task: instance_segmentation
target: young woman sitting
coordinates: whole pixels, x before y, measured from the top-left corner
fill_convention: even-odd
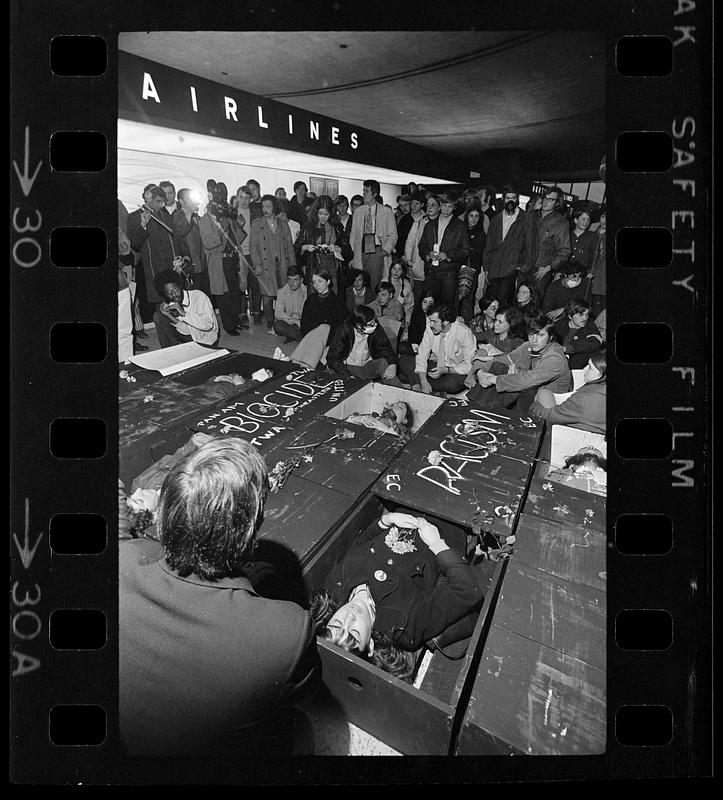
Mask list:
[[[479,573],[464,560],[467,546],[464,531],[439,523],[444,529],[444,538],[438,526],[421,517],[399,512],[385,512],[379,521],[372,524],[329,575],[323,589],[312,597],[311,612],[317,624],[317,634],[342,649],[368,658],[377,666],[405,680],[411,680],[414,663],[414,652],[424,644],[460,658],[466,650],[464,646],[454,653],[446,649],[472,635],[483,597]]]
[[[475,385],[477,372],[490,364],[495,356],[510,352],[523,344],[526,338],[526,327],[522,313],[517,308],[511,307],[498,310],[492,331],[482,334],[478,339],[478,347],[473,358],[471,371],[465,381],[465,385],[471,388]]]
[[[539,389],[529,411],[531,416],[546,420],[548,425],[559,424],[605,435],[606,429],[606,351],[599,351],[591,355],[583,373],[584,384],[559,405],[555,403],[554,393],[547,388]]]
[[[469,328],[479,342],[480,338],[485,336],[493,331],[495,320],[500,304],[498,300],[484,296],[479,303],[479,312],[469,323]]]

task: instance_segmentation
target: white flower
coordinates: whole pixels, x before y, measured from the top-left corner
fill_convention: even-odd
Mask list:
[[[149,403],[153,401],[155,397],[151,394],[147,394],[143,399],[144,404],[145,403]]]
[[[542,485],[542,489],[546,491],[553,491],[552,483],[548,482]]]
[[[438,466],[442,461],[444,456],[440,451],[434,450],[428,454],[427,459],[429,463],[433,466]]]
[[[128,379],[129,375],[128,371],[126,370],[121,370],[118,376],[122,379]]]
[[[157,507],[159,495],[159,491],[152,489],[144,489],[138,488],[131,496],[127,498],[126,503],[130,511],[136,513],[146,510],[155,513]]]

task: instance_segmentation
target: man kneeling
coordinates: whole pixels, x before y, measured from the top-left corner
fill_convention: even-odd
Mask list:
[[[264,751],[264,737],[275,735],[266,724],[278,706],[297,703],[315,690],[320,668],[311,617],[295,603],[263,598],[256,593],[244,571],[256,543],[268,488],[266,463],[252,444],[230,437],[208,441],[176,465],[166,477],[161,488],[157,525],[164,554],[158,552],[158,543],[149,539],[124,540],[119,546],[119,663],[120,737],[126,752],[138,755],[228,755],[244,757]]]
[[[161,348],[165,348],[192,341],[205,345],[215,345],[219,335],[218,323],[210,300],[206,294],[199,290],[184,290],[184,276],[172,270],[165,270],[157,275],[155,279],[156,290],[165,299],[154,314],[153,319]]]

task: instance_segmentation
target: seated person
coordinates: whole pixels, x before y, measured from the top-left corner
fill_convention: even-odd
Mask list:
[[[292,361],[308,369],[315,369],[322,358],[329,342],[346,317],[345,306],[331,288],[332,280],[329,273],[323,270],[312,275],[312,285],[315,291],[308,295],[303,307],[300,326],[301,340],[290,356],[286,356],[280,348],[276,348],[273,357],[280,360]]]
[[[526,316],[531,316],[540,312],[542,306],[542,302],[536,284],[534,280],[523,279],[519,283],[516,292],[516,297],[514,305]]]
[[[376,318],[388,318],[395,321],[404,322],[404,310],[401,304],[394,298],[395,292],[394,286],[391,282],[383,281],[376,286],[376,299],[368,305],[374,311]]]
[[[467,543],[464,531],[445,526],[444,539],[438,527],[421,517],[399,512],[384,512],[380,520],[372,524],[328,576],[325,588],[312,598],[311,609],[320,635],[342,649],[370,658],[376,666],[403,679],[411,679],[414,662],[413,652],[426,643],[441,650],[472,635],[483,597],[478,572],[465,561]]]
[[[490,365],[479,370],[477,374],[478,385],[471,389],[468,398],[491,406],[516,407],[525,413],[535,393],[530,391],[545,386],[555,393],[569,392],[572,387],[571,372],[562,347],[555,339],[555,326],[543,314],[525,318],[528,335],[528,341],[509,353],[494,357]]]
[[[583,372],[584,384],[561,403],[556,404],[554,393],[548,388],[540,388],[529,410],[530,416],[546,420],[548,425],[559,424],[605,435],[606,431],[606,354],[604,350],[592,354]]]
[[[596,448],[588,446],[582,448],[574,455],[567,457],[563,468],[551,470],[546,477],[551,480],[562,483],[571,488],[578,489],[606,497],[607,486],[606,460],[601,451]]]
[[[191,341],[210,346],[215,344],[219,336],[218,324],[211,301],[205,293],[195,289],[187,290],[183,288],[185,280],[184,275],[173,270],[164,270],[155,276],[155,288],[163,299],[153,317],[160,346],[164,348]]]
[[[586,269],[578,262],[568,262],[561,270],[562,277],[551,281],[545,292],[542,305],[542,311],[552,321],[556,321],[563,317],[565,306],[570,300],[583,298],[584,292],[581,286],[583,275]]]
[[[240,758],[264,751],[264,734],[272,735],[267,723],[282,705],[299,703],[317,687],[320,672],[312,621],[308,613],[293,602],[261,598],[254,590],[245,572],[256,543],[268,489],[267,468],[255,447],[238,438],[227,437],[206,442],[177,464],[163,481],[157,517],[162,553],[157,542],[139,538],[119,542],[119,697],[120,739],[126,752],[135,755],[198,755]]]
[[[398,377],[403,384],[413,385],[415,381],[415,367],[416,355],[425,332],[428,328],[428,319],[427,314],[429,310],[437,302],[434,292],[430,287],[422,290],[420,297],[412,312],[409,328],[406,332],[406,338],[399,341],[397,349],[398,357]]]
[[[356,306],[337,330],[330,344],[327,356],[327,365],[337,373],[372,380],[386,379],[390,380],[394,378],[397,370],[396,357],[385,332],[368,306]]]
[[[297,265],[291,265],[287,271],[287,284],[280,288],[277,295],[275,306],[275,318],[273,329],[276,334],[285,337],[285,341],[301,341],[300,327],[303,307],[307,297],[307,289],[302,282],[302,271]]]
[[[413,421],[413,413],[409,405],[403,401],[399,401],[385,406],[381,413],[373,412],[366,414],[355,412],[346,417],[346,421],[352,424],[357,424],[376,429],[386,433],[393,433],[400,436],[406,436],[410,434]]]
[[[588,362],[590,354],[600,350],[603,345],[603,340],[595,323],[590,317],[591,309],[589,303],[579,298],[567,301],[562,316],[556,324],[557,335],[568,357],[569,364],[571,369],[583,369]]]
[[[347,310],[350,311],[355,307],[361,305],[367,306],[374,301],[375,297],[370,285],[370,277],[368,272],[364,270],[353,269],[350,273],[350,281],[351,285],[346,289],[346,302]]]
[[[471,371],[465,380],[465,385],[471,389],[475,385],[477,372],[492,362],[494,356],[510,352],[524,343],[526,336],[526,329],[522,313],[516,307],[500,308],[496,316],[494,326],[491,332],[485,332],[477,337],[478,347],[473,358]]]
[[[403,259],[394,260],[388,270],[386,266],[383,272],[385,281],[391,283],[394,288],[394,299],[402,306],[404,313],[403,321],[405,330],[408,329],[411,319],[415,302],[412,280],[408,276],[408,269],[407,262]]]
[[[479,306],[479,313],[473,317],[469,324],[470,329],[478,340],[493,331],[495,320],[500,305],[499,300],[484,296],[480,299]]]
[[[458,394],[466,388],[464,382],[472,367],[472,360],[476,347],[474,335],[464,323],[457,322],[452,308],[445,305],[431,307],[427,313],[429,326],[424,334],[416,357],[413,389],[427,394],[434,393]]]
[[[604,342],[606,339],[606,332],[607,328],[606,323],[606,310],[604,307],[597,315],[594,320],[596,325]]]

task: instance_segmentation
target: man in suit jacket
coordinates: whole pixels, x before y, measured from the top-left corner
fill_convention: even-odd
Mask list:
[[[247,576],[268,489],[266,464],[253,445],[231,437],[207,441],[180,461],[166,477],[160,498],[157,527],[165,556],[159,560],[158,543],[145,539],[122,541],[119,546],[119,687],[120,737],[125,750],[132,755],[197,755],[242,758],[269,750],[261,732],[272,735],[267,723],[280,705],[295,704],[315,690],[320,672],[312,620],[296,603],[259,597]]]
[[[425,287],[433,291],[438,302],[454,309],[456,314],[458,310],[457,293],[457,280],[460,267],[466,262],[470,251],[470,244],[466,223],[454,216],[454,211],[459,195],[453,191],[448,191],[441,197],[441,209],[438,217],[427,222],[424,228],[418,247],[419,255],[425,262]]]
[[[501,307],[512,304],[518,272],[526,273],[530,270],[536,254],[536,233],[534,217],[519,208],[519,193],[509,185],[503,189],[503,209],[499,214],[495,215],[490,223],[483,255],[482,265],[487,277],[488,285],[486,291],[487,296],[498,300]]]
[[[371,286],[375,286],[381,281],[385,265],[390,267],[398,235],[393,210],[377,201],[381,189],[378,181],[370,179],[363,182],[363,192],[364,204],[355,210],[352,223],[350,242],[354,254],[353,265],[356,269],[365,270],[369,273]]]

